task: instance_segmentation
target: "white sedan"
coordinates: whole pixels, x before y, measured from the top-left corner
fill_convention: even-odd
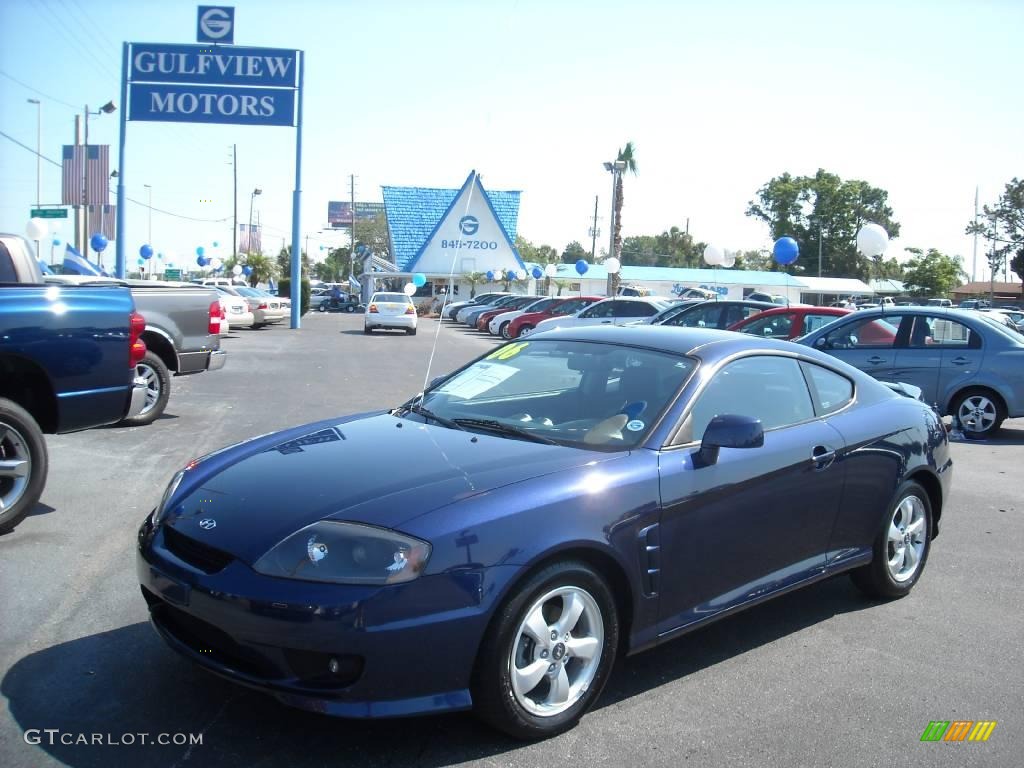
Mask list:
[[[632,297],[618,296],[597,302],[573,315],[550,318],[537,323],[534,333],[557,328],[567,328],[606,324],[607,325],[620,325],[635,324],[653,316],[670,305],[669,301],[661,298],[647,297]]]
[[[409,296],[403,293],[381,292],[373,294],[364,314],[364,333],[369,334],[376,329],[389,329],[404,330],[409,335],[415,335],[417,328],[417,315],[416,308]]]
[[[243,298],[228,294],[219,292],[218,298],[222,312],[220,335],[223,336],[227,335],[231,327],[252,327],[255,322],[255,318],[246,300]]]

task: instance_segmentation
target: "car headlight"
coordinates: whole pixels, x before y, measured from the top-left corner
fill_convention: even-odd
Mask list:
[[[153,516],[153,526],[158,525],[166,515],[168,503],[176,491],[185,475],[186,468],[178,471],[172,478],[166,488]]]
[[[281,541],[255,563],[254,570],[265,575],[312,581],[349,584],[380,585],[402,583],[415,579],[424,568],[431,552],[431,544],[393,531],[350,522],[321,521],[304,528]]]

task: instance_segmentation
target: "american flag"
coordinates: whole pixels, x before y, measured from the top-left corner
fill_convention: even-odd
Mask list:
[[[98,205],[89,204],[88,226],[87,230],[90,236],[95,233],[100,232],[109,240],[115,239],[116,214],[116,205],[102,204],[104,205]]]
[[[83,193],[85,178],[85,169],[83,163],[85,147],[81,145],[64,145],[62,156],[62,205],[84,205]],[[109,145],[88,145],[88,204],[109,204]]]
[[[261,227],[257,225],[253,225],[251,231],[252,246],[250,250],[250,235],[248,224],[239,224],[239,229],[240,233],[239,240],[239,252],[251,252],[261,253]]]

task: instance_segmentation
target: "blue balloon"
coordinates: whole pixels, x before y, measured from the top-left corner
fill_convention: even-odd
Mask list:
[[[196,263],[201,267],[206,266],[207,262],[207,261],[202,255],[198,255],[200,256],[197,256]]]
[[[212,244],[214,248],[220,247],[219,246],[219,242],[214,240]]]
[[[488,270],[485,274],[485,276],[488,282],[492,282],[494,279],[494,272],[490,270]]]
[[[415,273],[412,278],[413,284],[417,287],[421,287],[425,285],[426,281],[426,276],[422,273]]]
[[[205,253],[205,248],[202,246],[198,246],[195,251],[198,257],[203,257]]]
[[[152,246],[145,244],[140,247],[140,256],[144,259],[151,259],[154,253]]]
[[[581,259],[575,263],[575,268],[579,275],[583,275],[589,270],[589,266],[585,260]]]
[[[250,276],[251,275],[253,271],[252,267],[248,265],[244,265],[243,268],[243,272],[246,276]]]
[[[97,252],[101,252],[106,249],[108,242],[107,238],[101,233],[94,233],[90,239],[90,244],[93,250]]]
[[[140,266],[144,264],[146,260],[140,257],[137,261],[137,262]]]
[[[781,265],[789,265],[796,261],[799,253],[799,247],[797,242],[793,237],[786,236],[780,238],[774,243],[773,252],[774,260]]]
[[[514,280],[518,279],[518,273],[514,270],[508,270],[506,274],[508,280]]]
[[[54,238],[52,242],[52,245],[56,247],[56,246],[60,246],[63,242],[58,238]]]
[[[532,270],[532,274],[535,279],[540,279],[544,274],[543,270],[540,267],[536,266]]]

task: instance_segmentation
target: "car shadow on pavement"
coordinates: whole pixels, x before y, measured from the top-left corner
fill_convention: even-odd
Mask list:
[[[56,509],[46,504],[39,502],[37,502],[27,514],[25,518],[30,517],[45,515],[56,511]],[[4,536],[8,534],[13,533],[13,529],[5,530],[0,529],[0,536]]]
[[[185,762],[206,766],[246,765],[266,762],[296,766],[320,764],[395,766],[441,766],[488,758],[518,749],[524,745],[485,726],[467,713],[397,720],[346,721],[292,709],[264,694],[234,685],[205,672],[167,649],[147,623],[143,622],[66,642],[27,655],[13,664],[0,685],[18,730],[41,729],[28,735],[13,750],[42,750],[63,764],[82,767],[111,765],[164,766]],[[779,639],[835,615],[873,606],[844,579],[834,579],[779,599],[632,658],[620,659],[597,708],[607,707]],[[202,745],[141,743],[142,732],[154,740],[163,734],[202,734]],[[103,744],[83,744],[77,734],[102,734]],[[51,736],[42,729],[57,729],[59,734]]]

